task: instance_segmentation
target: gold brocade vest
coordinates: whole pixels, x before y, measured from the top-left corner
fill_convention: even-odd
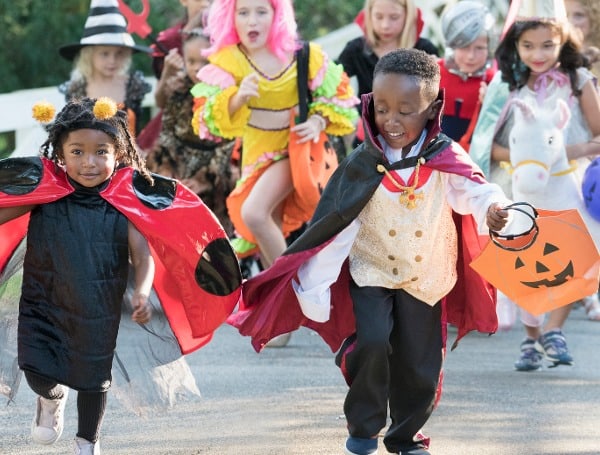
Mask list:
[[[424,194],[414,208],[410,209],[398,201],[400,193],[391,193],[381,185],[359,215],[361,226],[349,256],[350,274],[358,286],[374,286],[392,289],[403,289],[416,298],[433,306],[451,291],[457,280],[456,264],[457,260],[457,232],[452,216],[452,210],[445,197],[446,189],[443,184],[441,174],[434,171],[425,185],[415,192]]]

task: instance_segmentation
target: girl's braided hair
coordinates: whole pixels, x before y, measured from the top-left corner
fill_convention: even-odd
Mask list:
[[[154,181],[146,166],[145,161],[139,154],[133,138],[128,129],[127,113],[118,109],[115,114],[98,116],[94,109],[98,100],[86,97],[69,101],[57,115],[54,121],[45,127],[49,138],[41,145],[41,155],[53,161],[58,165],[62,164],[62,145],[68,133],[75,130],[86,128],[98,129],[111,136],[115,143],[116,154],[121,165],[128,165],[137,170],[152,185]]]

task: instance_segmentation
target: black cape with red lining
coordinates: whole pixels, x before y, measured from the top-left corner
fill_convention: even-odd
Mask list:
[[[342,162],[328,183],[307,229],[270,268],[243,283],[243,301],[238,311],[228,318],[228,322],[239,330],[240,334],[252,337],[252,345],[258,353],[270,339],[281,334],[291,332],[302,326],[315,330],[335,353],[345,339],[355,332],[355,323],[349,291],[350,276],[347,258],[336,282],[331,287],[331,312],[329,321],[320,323],[307,319],[302,313],[291,284],[300,266],[324,247],[357,217],[382,182],[383,174],[377,171],[377,166],[382,165],[391,170],[407,167],[405,159],[393,164],[388,162],[377,139],[377,127],[366,120],[363,127],[367,133],[365,141]],[[471,330],[493,334],[497,329],[495,289],[468,266],[472,260],[480,254],[485,242],[478,234],[476,224],[472,216],[453,213],[454,219],[459,237],[457,270],[458,278],[456,285],[444,300],[443,319],[458,328],[457,341]],[[417,158],[425,158],[425,166],[441,172],[458,174],[478,183],[486,182],[482,172],[472,161],[463,149],[440,132],[440,115],[426,125],[428,134],[418,157],[412,160],[413,167]],[[363,119],[374,119],[372,94],[363,95]],[[443,92],[439,97],[443,101]]]
[[[122,167],[115,172],[110,182],[100,195],[127,218],[147,239],[155,262],[156,270],[153,286],[183,355],[191,353],[210,341],[214,332],[232,312],[241,295],[241,276],[237,260],[224,231],[216,218],[195,194],[174,180],[154,175],[155,183],[153,187],[132,167]],[[74,190],[62,169],[46,158],[29,157],[25,158],[12,158],[0,161],[0,207],[43,204],[55,201],[71,194]],[[0,226],[0,271],[4,269],[16,247],[26,234],[29,213]]]

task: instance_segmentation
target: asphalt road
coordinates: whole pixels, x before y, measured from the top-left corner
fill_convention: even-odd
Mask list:
[[[165,412],[141,418],[124,409],[114,398],[110,399],[101,438],[103,454],[317,455],[341,454],[346,432],[342,409],[346,386],[333,361],[333,355],[319,337],[309,330],[295,332],[287,348],[269,349],[260,354],[255,354],[246,338],[242,338],[231,327],[223,326],[209,345],[189,356],[188,360],[203,396],[198,401],[180,404]],[[511,455],[560,454],[599,455],[600,448],[600,323],[586,320],[582,308],[573,311],[565,329],[576,364],[571,367],[561,367],[529,373],[519,373],[512,369],[523,333],[520,327],[493,335],[470,334],[446,358],[444,392],[440,405],[424,429],[432,441],[431,452],[435,455]],[[75,394],[70,395],[66,411],[65,433],[55,445],[49,447],[34,445],[29,435],[35,395],[22,383],[14,405],[0,407],[0,455],[57,454],[72,454],[72,441],[76,429]]]

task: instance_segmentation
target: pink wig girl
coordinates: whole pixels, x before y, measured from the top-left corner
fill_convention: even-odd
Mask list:
[[[267,40],[267,46],[281,61],[286,61],[288,55],[296,50],[298,46],[297,26],[291,0],[269,0],[274,12],[273,22]],[[229,45],[239,43],[240,39],[235,28],[235,16],[237,0],[214,0],[209,11],[206,29],[210,37],[211,46],[203,51],[203,55],[207,56]]]

